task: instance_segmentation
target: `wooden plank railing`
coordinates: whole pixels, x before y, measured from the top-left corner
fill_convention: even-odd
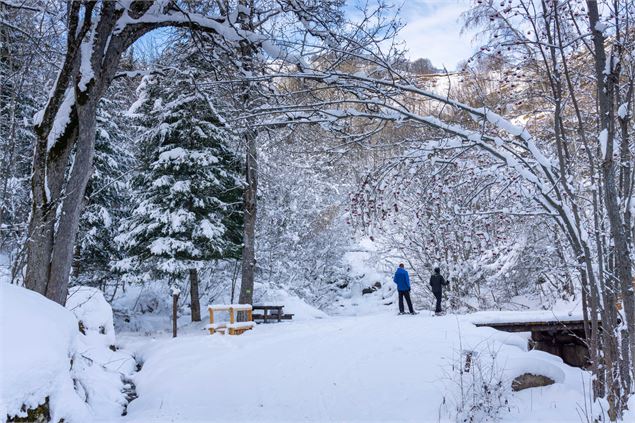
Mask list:
[[[210,322],[207,327],[211,335],[217,332],[224,334],[226,332],[230,335],[238,335],[252,329],[256,325],[253,321],[252,308],[251,304],[218,304],[214,305],[209,305],[208,309],[210,317]],[[229,312],[229,323],[225,322],[220,322],[216,323],[214,317],[214,312],[222,312],[225,311]],[[242,311],[247,313],[247,321],[237,322],[237,313]]]

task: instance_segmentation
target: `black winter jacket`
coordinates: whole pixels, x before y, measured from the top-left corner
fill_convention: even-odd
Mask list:
[[[434,273],[430,278],[430,282],[429,282],[433,293],[441,293],[442,291],[442,286],[444,286],[448,285],[448,283],[440,274]]]

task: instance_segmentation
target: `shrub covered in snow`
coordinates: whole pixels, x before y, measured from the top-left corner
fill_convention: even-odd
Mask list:
[[[462,351],[459,362],[454,364],[453,369],[455,373],[454,378],[458,385],[457,395],[454,401],[456,416],[456,421],[473,423],[499,420],[499,414],[504,410],[509,408],[510,387],[509,387],[503,371],[496,360],[497,350],[490,348],[486,351]]]

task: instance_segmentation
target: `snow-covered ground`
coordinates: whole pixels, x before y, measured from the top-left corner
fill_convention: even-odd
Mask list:
[[[293,321],[259,326],[240,336],[208,335],[204,322],[184,325],[175,340],[166,332],[152,334],[127,333],[114,336],[111,311],[100,292],[90,287],[72,291],[66,309],[29,290],[1,283],[2,315],[0,331],[2,335],[0,419],[5,422],[7,414],[18,413],[23,403],[33,408],[49,397],[53,415],[70,423],[249,422],[393,421],[398,422],[504,421],[509,422],[579,422],[586,415],[598,416],[600,409],[589,405],[590,373],[564,364],[560,358],[538,351],[527,351],[527,334],[512,334],[474,326],[473,322],[484,319],[503,321],[510,318],[509,312],[492,312],[470,315],[433,316],[425,311],[415,316],[397,316],[394,310],[378,306],[373,314],[358,315],[360,309],[370,311],[370,296],[349,316],[329,317],[283,291],[272,294],[272,300],[286,301],[285,311],[296,313]],[[524,373],[543,374],[556,382],[551,386],[511,392],[511,380]],[[127,404],[127,416],[120,416],[127,402],[122,391],[134,381],[138,398]],[[528,318],[544,317],[546,312],[522,314]],[[135,374],[133,356],[143,367]],[[471,360],[469,372],[465,372],[467,355]]]
[[[461,402],[458,371],[465,358],[460,351],[477,351],[483,359],[480,371],[504,382],[499,395],[508,396],[508,405],[501,408],[502,421],[550,422],[581,421],[578,411],[584,408],[584,388],[589,382],[587,373],[563,364],[559,358],[542,352],[526,350],[526,337],[473,326],[468,318],[453,316],[433,317],[426,313],[415,316],[384,313],[366,316],[329,318],[258,326],[253,331],[240,336],[207,335],[205,331],[192,329],[175,339],[165,336],[149,340],[130,335],[122,339],[144,364],[134,379],[139,397],[129,405],[124,422],[204,422],[255,421],[259,422],[390,421],[434,422],[455,420],[457,404]],[[548,387],[531,389],[512,394],[509,386],[513,377],[528,371],[552,377],[557,383]],[[492,373],[488,363],[491,353],[497,357]]]

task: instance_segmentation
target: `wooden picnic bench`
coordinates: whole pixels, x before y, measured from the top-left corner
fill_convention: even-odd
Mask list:
[[[258,310],[262,311],[262,314],[252,314],[253,320],[261,320],[265,323],[273,320],[279,322],[283,319],[286,320],[291,320],[294,314],[284,314],[283,310],[284,306],[274,305],[253,305],[252,308],[254,310]],[[271,310],[274,312],[270,314]]]
[[[210,318],[210,322],[207,328],[211,334],[218,332],[224,334],[226,330],[229,335],[239,335],[248,330],[251,330],[255,325],[252,316],[252,306],[249,304],[229,304],[225,305],[209,305],[208,307]],[[229,323],[225,322],[220,322],[216,323],[214,320],[214,313],[225,311],[229,312]],[[237,316],[238,312],[246,312],[247,317],[247,321],[237,321]]]

